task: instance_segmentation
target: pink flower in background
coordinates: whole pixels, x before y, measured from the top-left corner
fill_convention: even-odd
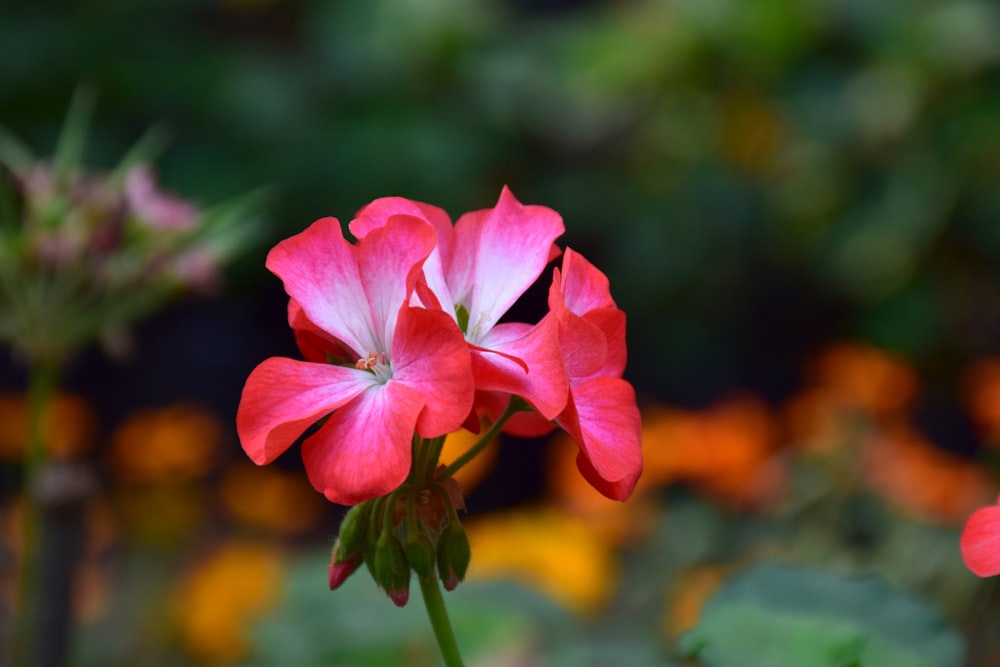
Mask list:
[[[302,454],[310,482],[331,501],[349,506],[387,493],[401,484],[410,470],[412,434],[435,438],[457,429],[472,407],[473,383],[468,348],[454,320],[443,312],[408,305],[423,265],[437,243],[434,231],[422,221],[399,216],[352,245],[343,236],[337,219],[321,219],[303,232],[278,244],[268,256],[267,267],[281,279],[294,303],[289,314],[306,334],[307,362],[277,357],[265,360],[248,376],[237,415],[238,432],[245,451],[258,465],[273,461],[311,426],[326,417],[326,421],[304,441]],[[321,361],[317,356],[325,344],[350,356]]]
[[[461,325],[472,351],[472,363],[481,412],[494,412],[486,407],[519,395],[548,420],[556,416],[565,407],[568,385],[559,350],[556,323],[547,317],[536,325],[514,322],[498,322],[535,281],[549,262],[560,254],[553,241],[565,231],[560,215],[548,207],[521,204],[505,186],[495,207],[466,213],[452,227],[449,216],[439,208],[397,197],[379,199],[362,209],[350,226],[351,232],[360,239],[399,215],[422,219],[437,231],[438,247],[423,265],[425,280],[416,290],[420,303],[447,313]]]
[[[977,509],[969,518],[963,530],[960,541],[961,552],[966,565],[975,575],[982,577],[988,577],[1000,574],[1000,498],[998,504]]]
[[[187,230],[195,226],[199,216],[199,210],[190,203],[168,194],[159,188],[151,168],[146,165],[136,165],[127,172],[125,180],[125,195],[129,206],[138,219],[156,229],[173,230]]]

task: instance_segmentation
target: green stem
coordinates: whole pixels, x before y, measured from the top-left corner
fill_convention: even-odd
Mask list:
[[[18,575],[19,628],[14,642],[15,664],[30,664],[35,627],[38,622],[38,598],[39,585],[37,564],[40,512],[34,497],[33,488],[47,460],[43,432],[43,417],[45,408],[52,398],[57,387],[58,373],[56,364],[40,363],[30,368],[27,395],[27,422],[23,476],[25,490],[23,510],[23,548]]]
[[[498,434],[507,421],[516,413],[525,409],[526,405],[520,398],[513,397],[505,411],[500,416],[481,437],[478,441],[446,467],[440,475],[441,480],[451,476],[478,455]]]
[[[431,622],[438,645],[447,667],[462,667],[463,663],[450,622],[437,578],[433,575],[425,577],[418,577],[426,609]]]

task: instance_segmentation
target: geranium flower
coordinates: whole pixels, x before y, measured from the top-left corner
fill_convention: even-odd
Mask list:
[[[468,347],[455,321],[443,312],[408,305],[424,264],[436,246],[436,234],[423,220],[397,216],[352,245],[344,238],[338,220],[324,217],[301,233],[278,244],[268,255],[266,266],[281,279],[292,300],[288,313],[307,361],[273,357],[262,362],[247,379],[236,418],[243,449],[258,465],[272,462],[312,425],[327,417],[325,423],[303,442],[302,455],[310,482],[332,502],[350,505],[391,492],[405,480],[411,465],[411,440],[415,432],[422,437],[440,437],[458,428],[472,407],[473,383]]]
[[[379,198],[360,211],[349,229],[359,239],[398,216],[420,218],[437,230],[438,244],[423,266],[425,281],[416,289],[419,303],[446,311],[461,327],[472,350],[472,362],[477,392],[498,392],[508,400],[511,395],[522,397],[547,420],[553,418],[565,407],[568,385],[558,348],[557,323],[548,318],[535,325],[499,321],[536,280],[548,262],[560,254],[553,241],[565,231],[562,219],[554,210],[542,206],[522,205],[505,186],[495,207],[466,213],[452,226],[447,213],[436,207],[398,197]],[[482,394],[479,403],[493,403],[492,397]]]
[[[578,253],[568,248],[563,257],[562,270],[556,269],[549,296],[551,315],[558,324],[559,343],[569,380],[569,397],[564,409],[554,421],[570,434],[580,447],[577,463],[580,472],[596,489],[609,498],[623,501],[630,496],[642,471],[641,420],[633,387],[621,377],[626,364],[625,315],[611,298],[607,277]]]
[[[977,510],[970,516],[965,526],[960,539],[960,546],[965,565],[976,575],[982,577],[988,577],[1000,574],[1000,498],[998,504],[984,507]]]

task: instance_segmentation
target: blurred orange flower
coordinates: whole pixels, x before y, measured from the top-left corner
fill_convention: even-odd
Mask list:
[[[326,504],[322,495],[315,491],[304,474],[272,468],[263,468],[248,463],[237,465],[225,473],[221,483],[220,492],[223,504],[229,513],[238,520],[283,534],[291,535],[305,532],[317,525],[322,517]]]
[[[112,500],[123,531],[131,539],[154,545],[175,546],[183,540],[189,539],[204,526],[209,518],[205,509],[211,505],[203,483],[168,483],[119,488],[112,491]]]
[[[908,405],[916,393],[917,385],[917,376],[913,368],[902,359],[886,351],[864,343],[845,342],[834,345],[824,352],[817,361],[812,371],[814,384],[830,394],[833,398],[844,405],[866,411],[878,417],[896,413]]]
[[[462,490],[466,493],[480,482],[488,473],[496,460],[498,448],[495,439],[482,451],[454,475]],[[479,436],[463,428],[452,433],[447,436],[439,460],[446,465],[456,459],[478,441]]]
[[[720,587],[728,570],[722,566],[706,564],[700,564],[691,567],[678,577],[668,596],[668,607],[665,622],[665,630],[668,637],[676,637],[696,626],[706,602]]]
[[[181,640],[189,651],[200,659],[213,664],[233,663],[246,655],[249,645],[247,634],[247,624],[271,607],[276,600],[281,574],[281,556],[276,550],[260,544],[233,542],[221,546],[198,563],[184,576],[174,598],[174,616]]]
[[[938,448],[926,440],[924,436],[908,425],[894,424],[879,429],[865,441],[862,452],[862,463],[864,476],[872,488],[905,513],[927,521],[949,524],[961,524],[978,507],[992,503],[997,494],[987,475],[973,463]]]
[[[640,477],[631,498],[624,502],[613,502],[599,492],[579,473],[576,463],[579,447],[567,433],[559,433],[550,442],[547,456],[548,484],[552,503],[566,514],[583,520],[612,544],[618,544],[646,533],[657,513],[657,507],[644,491],[652,485],[644,474]]]
[[[659,483],[688,482],[725,501],[752,507],[770,504],[783,492],[785,481],[784,465],[776,453],[778,442],[777,424],[771,411],[760,399],[750,396],[741,396],[724,401],[701,411],[687,411],[672,409],[660,409],[648,412],[643,419],[643,444],[646,481]]]
[[[522,509],[505,513],[483,515],[468,523],[467,530],[473,554],[466,579],[485,579],[509,578],[523,582],[546,593],[572,610],[583,613],[595,611],[607,598],[612,589],[616,570],[611,545],[587,522],[568,516],[551,507]]]
[[[971,417],[987,441],[994,446],[1000,446],[1000,358],[984,358],[975,361],[967,368],[963,380],[964,397]]]
[[[197,478],[207,473],[213,464],[215,455],[222,438],[223,430],[219,420],[205,409],[193,404],[183,403],[160,408],[139,411],[127,418],[112,436],[109,453],[111,469],[121,480],[137,483],[160,481],[181,481]]]
[[[59,394],[50,401],[42,411],[41,424],[43,442],[49,454],[58,458],[72,458],[85,454],[94,445],[97,419],[89,403],[81,397],[69,394]],[[23,456],[28,433],[28,410],[26,398],[22,395],[0,396],[0,459],[15,461]]]

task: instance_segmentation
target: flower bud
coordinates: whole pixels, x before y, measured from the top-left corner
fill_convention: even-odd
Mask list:
[[[405,549],[407,560],[410,566],[417,575],[423,577],[431,576],[434,572],[435,558],[435,550],[430,538],[423,529],[408,534]]]
[[[371,503],[365,502],[350,508],[341,521],[338,537],[338,542],[341,546],[342,553],[351,554],[361,550],[364,545],[365,537],[368,531],[371,508]]]
[[[446,590],[451,591],[464,579],[471,556],[470,546],[466,532],[458,521],[451,521],[444,530],[439,538],[437,554],[438,573]]]
[[[408,600],[410,576],[410,569],[403,546],[390,530],[384,530],[380,536],[376,545],[374,559],[374,571],[375,579],[379,586],[383,588],[396,605],[400,607],[404,606]]]
[[[353,553],[345,555],[342,543],[338,540],[332,551],[329,572],[329,586],[330,590],[334,590],[340,587],[343,583],[353,572],[359,568],[363,560],[362,552],[358,549]]]

